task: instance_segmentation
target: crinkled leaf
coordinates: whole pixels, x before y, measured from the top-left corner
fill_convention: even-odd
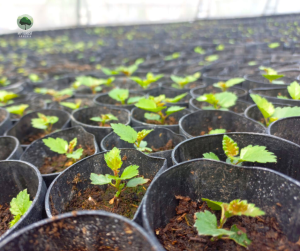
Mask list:
[[[57,138],[55,139],[50,137],[42,140],[46,146],[50,148],[51,151],[61,154],[63,154],[67,153],[68,149],[68,142],[66,140],[59,138]]]
[[[19,192],[17,196],[11,200],[10,205],[10,212],[14,215],[19,215],[21,216],[25,214],[31,205],[32,203],[32,201],[30,201],[30,196],[27,192],[27,189],[22,190],[24,191]]]
[[[19,115],[23,115],[24,111],[30,106],[26,104],[22,104],[20,105],[7,107],[6,110],[11,113],[14,114]]]
[[[111,183],[111,178],[107,177],[107,175],[103,176],[105,175],[100,174],[100,175],[93,173],[91,173],[90,176],[90,180],[92,181],[91,184],[96,185],[102,185]]]
[[[205,159],[217,160],[218,162],[220,160],[218,156],[215,154],[211,152],[207,153],[204,153],[203,156]]]
[[[135,106],[141,109],[146,110],[152,112],[158,112],[166,108],[165,106],[157,106],[155,102],[152,100],[147,99],[143,98],[139,100],[137,104],[135,104]]]
[[[291,83],[287,88],[290,95],[294,100],[300,100],[300,85],[295,81]]]
[[[68,153],[66,154],[67,158],[71,158],[76,160],[81,158],[79,157],[81,157],[83,153],[83,149],[81,148],[78,149],[72,153]]]
[[[254,94],[250,94],[251,97],[254,102],[257,106],[258,108],[261,112],[264,117],[264,118],[268,118],[272,116],[274,114],[275,110],[274,105],[270,102],[263,98],[258,95]]]
[[[139,142],[143,140],[147,135],[153,131],[153,129],[149,130],[143,129],[143,130],[138,132],[137,135],[137,141]]]
[[[126,100],[129,96],[129,91],[126,89],[121,89],[118,88],[111,90],[108,94],[111,98],[121,102]]]
[[[181,94],[173,98],[166,98],[165,101],[167,103],[174,103],[178,102],[185,97],[188,93],[183,93],[185,94]]]
[[[165,115],[168,115],[181,111],[185,109],[185,107],[176,106],[173,106],[169,107],[165,113],[167,114]]]
[[[275,110],[275,111],[272,116],[275,120],[272,121],[274,121],[281,118],[285,118],[289,117],[300,116],[300,107],[294,106],[296,107],[277,107]]]
[[[214,134],[219,134],[226,133],[226,129],[214,129],[216,130],[212,130],[208,133],[209,135]]]
[[[239,148],[236,142],[232,139],[226,135],[225,136],[224,134],[222,143],[224,152],[225,152],[226,156],[231,157],[233,157],[239,154]]]
[[[72,152],[74,148],[77,144],[77,138],[75,138],[69,142],[68,148],[69,152]]]
[[[272,163],[277,161],[277,157],[274,154],[274,153],[268,151],[265,146],[260,146],[256,145],[256,146],[249,145],[246,147],[241,149],[240,155],[240,159],[243,161],[251,162],[266,163]]]
[[[251,244],[251,240],[249,239],[248,238],[246,233],[242,232],[236,225],[232,225],[230,231],[236,233],[231,235],[230,236],[229,238],[236,242],[238,244],[245,247],[246,248]]]
[[[123,172],[121,176],[121,179],[125,180],[126,179],[130,179],[138,175],[139,173],[138,168],[140,167],[136,165],[131,165],[127,167],[126,167]]]
[[[108,152],[104,155],[107,166],[113,170],[117,170],[121,167],[123,163],[121,159],[120,152],[121,152],[118,148],[114,147],[111,151]]]
[[[136,186],[144,184],[148,182],[149,180],[150,179],[145,179],[141,177],[136,177],[138,178],[134,178],[130,180],[129,180],[126,186],[127,187],[136,187]]]
[[[117,124],[111,124],[111,126],[116,134],[123,140],[130,143],[134,143],[137,140],[138,134],[133,128],[128,125],[124,125],[124,124],[119,123]]]
[[[213,210],[220,210],[222,209],[221,205],[224,203],[222,202],[210,200],[206,198],[200,198],[207,203],[207,206]]]
[[[161,119],[160,115],[153,113],[145,113],[144,116],[146,119],[151,120],[160,121]]]
[[[226,212],[227,212],[231,215],[229,216],[237,215],[241,216],[242,215],[254,217],[258,216],[265,215],[265,212],[260,209],[261,208],[255,207],[255,204],[248,203],[247,200],[243,200],[237,199],[232,201],[228,204],[226,204],[224,208]]]

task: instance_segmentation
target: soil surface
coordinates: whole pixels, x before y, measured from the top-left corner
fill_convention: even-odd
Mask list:
[[[32,134],[23,138],[21,141],[21,144],[28,145],[32,143],[34,141],[43,137],[47,135],[45,132],[43,132],[36,134]]]
[[[163,125],[177,125],[178,123],[179,122],[175,119],[177,118],[172,117],[168,117],[165,121],[165,124]],[[146,120],[146,123],[151,124],[161,125],[163,124],[159,121],[155,120]]]
[[[10,207],[9,203],[7,203],[3,205],[0,205],[0,236],[4,234],[9,228],[9,222],[13,220],[13,218],[14,218],[9,209],[10,209]]]
[[[152,153],[155,152],[159,152],[168,150],[172,150],[174,148],[173,141],[171,138],[166,144],[167,145],[157,148],[153,147],[153,146],[151,147],[152,151]]]
[[[208,251],[223,250],[236,250],[241,251],[245,250],[256,251],[283,250],[281,251],[295,250],[293,251],[300,250],[300,240],[296,243],[289,242],[287,238],[280,229],[279,225],[274,217],[266,216],[253,217],[241,216],[235,216],[228,219],[223,228],[229,229],[232,225],[236,224],[241,231],[246,232],[248,237],[252,242],[247,249],[237,244],[232,240],[225,240],[221,239],[212,241],[212,236],[199,236],[195,227],[194,226],[195,221],[194,216],[195,213],[207,210],[215,214],[219,222],[221,211],[214,211],[209,208],[206,203],[201,201],[200,202],[192,201],[189,197],[175,196],[179,200],[179,204],[176,208],[176,214],[165,227],[160,228],[155,231],[158,238],[162,245],[169,251],[187,251],[204,250]]]
[[[133,188],[128,188],[124,191],[121,194],[118,201],[115,200],[114,204],[109,204],[109,202],[114,196],[117,190],[111,186],[107,186],[106,190],[103,189],[103,186],[95,186],[88,188],[83,191],[79,191],[73,196],[72,200],[68,202],[63,213],[66,212],[82,210],[102,210],[122,215],[128,218],[132,219],[139,205],[140,204],[147,189],[150,184],[150,180],[149,182],[141,186]],[[77,175],[73,181],[73,190],[77,190],[76,185],[80,180],[80,175]],[[54,214],[59,213],[55,210],[51,210]],[[55,208],[51,204],[52,209]]]
[[[62,154],[51,157],[45,157],[43,166],[39,168],[39,171],[43,174],[47,174],[59,172],[63,171],[65,169],[75,163],[76,162],[71,162],[73,161],[65,156],[67,155]],[[92,155],[95,153],[95,148],[90,146],[85,146],[84,149],[83,153],[81,157],[79,160]],[[74,151],[78,150],[77,149],[82,147],[80,144]]]

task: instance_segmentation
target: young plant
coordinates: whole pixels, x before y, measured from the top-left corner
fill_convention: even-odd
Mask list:
[[[107,166],[113,171],[113,175],[105,174],[106,175],[100,174],[91,173],[90,177],[92,184],[97,185],[104,185],[108,184],[116,188],[116,192],[114,196],[108,203],[113,204],[115,200],[117,200],[121,193],[125,191],[129,187],[137,187],[138,185],[142,185],[148,182],[149,180],[142,177],[135,177],[139,175],[138,167],[140,166],[134,165],[130,165],[124,169],[121,175],[119,173],[121,167],[123,163],[121,159],[120,152],[119,148],[114,147],[111,151],[107,152],[104,156]],[[128,179],[127,183],[124,182]]]
[[[94,117],[89,120],[91,120],[96,122],[100,122],[100,126],[105,126],[106,122],[108,122],[113,120],[117,120],[119,119],[112,114],[101,114],[100,116],[102,117],[97,116],[99,117]]]
[[[32,201],[30,201],[30,196],[27,192],[27,189],[23,189],[25,190],[19,192],[17,196],[11,200],[10,205],[10,211],[14,218],[9,224],[11,229],[14,225],[15,225],[28,210],[32,203]]]
[[[205,54],[205,50],[200,46],[194,48],[194,52],[198,53],[202,55]]]
[[[134,97],[128,99],[129,95],[129,90],[127,89],[123,89],[117,88],[112,90],[108,93],[109,97],[110,97],[115,100],[122,103],[122,105],[125,105],[127,99],[127,104],[132,104],[138,102],[138,100],[142,98],[143,97],[138,96]]]
[[[81,100],[79,100],[79,101],[75,103],[69,102],[60,102],[60,105],[67,107],[73,110],[75,110],[79,109],[81,104]]]
[[[202,102],[206,102],[212,105],[213,106],[202,107],[202,109],[208,109],[227,110],[232,106],[234,106],[238,98],[234,93],[228,92],[221,92],[223,93],[218,93],[214,94],[210,93],[209,94],[205,94],[196,98],[197,101]]]
[[[187,84],[195,81],[200,78],[201,74],[202,73],[196,72],[198,73],[184,77],[180,77],[173,75],[170,76],[170,77],[175,83],[172,84],[172,87],[178,89],[183,89],[186,84],[187,86]]]
[[[165,56],[164,59],[166,61],[168,61],[179,58],[180,57],[180,53],[178,52],[176,52],[170,55]]]
[[[230,230],[224,229],[223,227],[228,218],[235,216],[240,216],[244,215],[246,216],[255,217],[265,215],[265,212],[260,209],[253,204],[247,202],[247,200],[242,200],[238,199],[234,200],[229,203],[214,201],[204,198],[201,199],[206,202],[209,208],[215,211],[221,210],[221,218],[218,226],[216,215],[207,210],[203,212],[199,212],[195,213],[195,226],[200,236],[211,236],[218,239],[230,239],[234,241],[238,244],[246,248],[251,244],[251,240],[247,238],[247,234],[240,230],[236,224],[231,226]]]
[[[152,84],[154,82],[158,81],[160,79],[164,76],[164,74],[160,74],[155,76],[153,73],[149,72],[149,74],[148,72],[145,79],[142,79],[138,77],[131,77],[130,79],[134,81],[140,85],[143,89],[147,89],[151,83]]]
[[[111,77],[107,79],[99,79],[88,76],[78,76],[80,77],[76,77],[76,81],[74,82],[72,86],[74,89],[78,89],[79,87],[83,85],[86,86],[91,89],[92,93],[95,94],[100,91],[102,90],[102,89],[101,85],[111,86],[111,83],[116,79],[113,77]]]
[[[111,124],[111,126],[116,134],[123,140],[130,143],[134,144],[134,147],[138,150],[144,152],[152,152],[152,149],[147,147],[147,142],[142,140],[147,136],[147,135],[153,131],[153,129],[151,130],[147,130],[145,129],[141,131],[137,132],[131,127],[129,125],[125,125],[120,123],[116,124]]]
[[[30,106],[26,104],[22,104],[20,105],[7,107],[6,110],[11,113],[14,114],[21,116],[23,116],[24,112],[24,111]]]
[[[29,76],[28,76],[31,81],[34,82],[39,82],[41,80],[39,76],[36,74],[29,74]]]
[[[264,118],[265,124],[267,127],[271,123],[279,119],[283,118],[296,116],[300,116],[300,107],[294,106],[296,107],[279,107],[275,108],[273,104],[260,96],[255,94],[250,95],[256,105],[261,112]]]
[[[291,83],[287,88],[287,89],[289,93],[289,94],[293,100],[300,100],[300,85],[295,81]],[[278,94],[277,98],[285,99],[289,99],[288,97],[279,95]]]
[[[121,73],[122,73],[127,76],[130,76],[138,69],[139,65],[140,64],[144,62],[144,59],[140,58],[141,59],[137,59],[133,65],[129,66],[120,66],[116,68],[113,70],[111,70],[108,68],[103,67],[102,70],[104,74],[109,75],[117,75]]]
[[[211,130],[208,134],[210,135],[217,134],[221,134],[226,133],[226,129],[213,129],[215,130]]]
[[[160,124],[164,125],[165,123],[166,118],[170,115],[185,109],[185,107],[176,106],[172,106],[167,109],[165,113],[165,114],[161,111],[165,109],[166,109],[165,102],[163,102],[163,98],[160,96],[165,96],[163,95],[156,97],[149,97],[149,99],[143,98],[139,100],[137,104],[135,104],[135,106],[141,109],[152,112],[153,113],[145,113],[144,116],[146,119],[160,122]]]
[[[52,101],[56,101],[59,102],[63,100],[72,96],[73,94],[73,90],[71,88],[67,88],[59,91],[53,89],[43,88],[35,88],[33,92],[45,95],[49,95],[52,96]]]
[[[234,165],[238,165],[241,166],[242,162],[247,162],[270,163],[274,163],[277,161],[277,157],[273,153],[268,151],[265,146],[254,145],[256,146],[249,145],[246,147],[242,148],[240,152],[240,156],[236,156],[239,154],[239,148],[236,142],[228,136],[224,134],[222,143],[224,152],[227,157],[226,162]],[[210,151],[209,153],[204,153],[203,156],[206,159],[216,160],[220,161],[219,157]]]
[[[0,86],[4,87],[9,85],[10,83],[10,81],[6,78],[8,77],[3,77],[1,78],[0,79]]]
[[[278,74],[277,71],[271,68],[267,68],[267,67],[262,66],[260,67],[259,68],[259,69],[265,71],[266,74],[262,74],[262,76],[269,80],[270,84],[271,83],[275,80],[276,80],[285,76],[284,74]]]
[[[226,92],[228,89],[229,88],[238,84],[244,81],[244,79],[242,78],[233,78],[225,82],[221,81],[217,83],[213,84],[213,86],[221,89],[223,91],[221,92]]]
[[[13,103],[13,102],[12,98],[13,99],[17,97],[19,97],[19,95],[12,92],[2,91],[0,89],[0,106],[3,106]]]
[[[34,128],[40,129],[44,130],[46,134],[47,134],[51,133],[53,124],[55,124],[59,119],[58,117],[54,116],[47,116],[41,113],[38,113],[38,118],[35,118],[31,119],[31,123]]]
[[[80,159],[83,153],[83,148],[78,148],[75,152],[74,149],[77,144],[77,138],[75,138],[68,143],[66,140],[59,138],[57,138],[55,139],[50,137],[46,139],[43,139],[44,144],[48,147],[50,148],[50,150],[59,154],[65,154],[67,158],[72,159],[65,165],[68,166],[69,166],[73,164],[78,160]]]

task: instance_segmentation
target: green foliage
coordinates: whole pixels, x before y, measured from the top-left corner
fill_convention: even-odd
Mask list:
[[[272,49],[276,48],[280,46],[280,43],[276,42],[268,44],[268,47]]]
[[[102,70],[104,74],[109,75],[117,75],[121,73],[122,73],[127,76],[131,76],[138,68],[139,64],[143,63],[144,61],[144,59],[140,58],[141,59],[137,59],[133,65],[129,66],[120,66],[116,68],[113,70],[108,69],[103,67]]]
[[[234,200],[229,203],[225,203],[217,201],[213,201],[208,199],[202,198],[212,210],[221,210],[221,217],[219,227],[218,225],[216,215],[206,210],[202,212],[195,213],[196,220],[194,225],[197,230],[199,235],[210,236],[221,238],[228,239],[228,238],[234,241],[238,244],[247,248],[251,244],[251,240],[248,239],[247,234],[243,232],[235,225],[231,226],[230,230],[223,229],[223,227],[228,218],[235,216],[239,216],[243,215],[253,217],[260,216],[266,213],[260,209],[253,204],[249,203],[245,200],[239,200],[241,199]]]
[[[237,144],[233,139],[226,135],[225,136],[224,134],[222,143],[223,147],[223,150],[227,157],[226,163],[227,162],[236,165],[241,165],[242,162],[248,162],[269,163],[273,163],[277,162],[277,158],[274,154],[274,153],[268,151],[265,146],[254,145],[256,146],[249,145],[241,149],[240,154],[240,156],[236,156],[239,154],[239,148]],[[204,152],[203,157],[207,159],[219,160],[219,159],[214,153],[210,152],[211,153],[205,153]]]
[[[108,122],[113,120],[117,120],[119,119],[112,114],[101,114],[100,116],[102,117],[94,117],[89,120],[95,121],[98,122],[102,123],[101,124],[101,126],[105,126],[106,122]]]
[[[205,54],[205,50],[200,46],[198,46],[194,48],[194,52],[198,53],[202,55]]]
[[[289,93],[292,98],[292,99],[296,100],[300,100],[300,85],[295,81],[291,83],[287,88]]]
[[[268,127],[270,123],[275,121],[281,118],[291,117],[296,116],[300,116],[300,107],[294,106],[296,107],[282,107],[284,108],[279,107],[275,108],[273,104],[260,96],[255,94],[250,94],[251,97],[261,112],[264,118],[266,127],[267,125]]]
[[[277,71],[271,68],[266,67],[262,66],[260,67],[258,68],[262,70],[263,70],[267,73],[266,74],[262,74],[262,76],[269,80],[270,84],[271,83],[275,80],[276,80],[285,76],[284,74],[278,74]]]
[[[19,95],[12,92],[8,92],[3,90],[2,92],[0,89],[0,106],[6,105],[10,103],[11,101],[13,104],[12,99],[13,99],[17,97],[19,97]]]
[[[140,167],[136,165],[131,165],[125,168],[121,176],[119,175],[120,169],[123,163],[120,155],[120,151],[118,148],[114,147],[111,151],[107,152],[104,156],[107,165],[113,172],[114,175],[105,174],[107,175],[91,173],[90,177],[92,184],[97,185],[102,185],[109,184],[116,188],[116,192],[114,196],[108,203],[113,204],[115,199],[119,197],[119,196],[126,188],[131,187],[135,187],[139,185],[143,185],[149,181],[149,179],[145,179],[142,177],[135,177],[139,175],[138,168]],[[124,181],[128,180],[127,185]]]
[[[69,102],[60,102],[60,105],[67,107],[73,110],[75,110],[79,109],[81,104],[81,100],[79,100],[79,101],[75,103]]]
[[[111,98],[122,103],[124,105],[125,105],[125,101],[128,99],[129,95],[129,90],[127,89],[123,89],[117,88],[112,90],[107,94],[111,97]]]
[[[200,78],[201,74],[200,72],[195,73],[195,74],[183,77],[179,77],[174,75],[171,75],[170,77],[174,83],[173,85],[172,83],[172,87],[178,89],[183,89],[186,84],[187,86],[187,84],[195,81]]]
[[[140,85],[143,89],[147,89],[151,83],[155,82],[162,78],[164,75],[165,74],[160,74],[155,76],[153,73],[149,72],[149,74],[148,72],[145,79],[144,79],[137,77],[131,77],[130,79],[134,81]]]
[[[225,82],[220,81],[220,82],[213,84],[213,86],[219,88],[224,92],[226,92],[228,88],[229,88],[242,82],[246,80],[242,78],[232,78]]]
[[[205,56],[205,61],[209,62],[213,62],[219,59],[219,56],[217,55],[210,55],[206,57]]]
[[[36,74],[29,74],[29,76],[28,76],[30,80],[30,81],[34,82],[38,82],[41,81],[40,77]]]
[[[71,141],[69,143],[65,140],[61,138],[57,138],[55,139],[50,137],[42,140],[47,147],[49,147],[51,151],[61,154],[65,154],[67,158],[71,158],[75,164],[76,160],[80,159],[83,153],[83,149],[82,148],[78,148],[75,152],[74,149],[77,144],[77,138],[75,138]]]
[[[10,205],[10,211],[13,216],[14,214],[14,218],[10,223],[10,228],[13,227],[28,210],[30,207],[32,203],[32,201],[30,201],[30,196],[27,192],[27,189],[22,190],[24,191],[19,192],[17,196],[11,200]]]
[[[1,77],[0,80],[0,86],[4,87],[9,85],[10,83],[10,81],[6,78],[8,77]]]
[[[180,53],[178,52],[176,52],[170,55],[165,56],[164,59],[166,61],[168,61],[179,58],[180,57]]]
[[[31,119],[31,123],[34,128],[45,130],[45,133],[50,133],[52,129],[52,125],[56,123],[59,119],[58,117],[54,116],[47,116],[43,114],[39,113],[38,114],[38,118],[35,118]]]
[[[14,114],[18,115],[23,116],[24,112],[29,106],[30,105],[24,104],[19,104],[21,105],[6,107],[6,110],[11,113]]]
[[[215,134],[219,134],[226,133],[226,129],[214,129],[216,130],[211,130],[208,134],[210,135]]]
[[[214,48],[218,51],[223,51],[225,48],[226,47],[222,44],[219,45],[215,47],[217,48]]]
[[[53,89],[43,88],[36,88],[35,87],[34,92],[37,93],[45,95],[48,95],[52,96],[52,100],[55,101],[59,102],[62,101],[62,100],[72,96],[73,94],[73,90],[71,88],[67,88],[59,91]]]
[[[87,87],[91,89],[92,93],[95,94],[100,91],[102,90],[101,85],[110,86],[112,86],[111,85],[115,79],[114,77],[111,77],[107,79],[100,79],[94,78],[90,76],[78,76],[80,77],[76,77],[76,81],[74,82],[72,86],[74,89],[78,89],[82,85]]]
[[[205,94],[196,98],[196,100],[202,102],[206,102],[212,105],[201,109],[217,109],[228,110],[228,108],[234,105],[235,105],[236,101],[238,98],[234,93],[228,92],[221,92],[223,93],[218,93],[214,94],[210,93],[209,94]]]

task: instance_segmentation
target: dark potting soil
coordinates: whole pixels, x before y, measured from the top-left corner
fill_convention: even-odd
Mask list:
[[[9,221],[10,223],[13,219],[14,218],[9,209],[10,209],[10,205],[7,203],[3,205],[0,205],[0,236],[4,234],[9,228]]]
[[[165,124],[163,125],[177,125],[178,123],[179,122],[175,119],[177,118],[172,117],[168,117],[165,121]],[[151,124],[161,125],[163,124],[159,121],[153,120],[146,120],[146,123]]]
[[[93,186],[92,188],[88,188],[83,191],[79,191],[75,194],[70,202],[68,202],[63,213],[66,212],[82,210],[102,210],[118,214],[126,217],[132,219],[137,209],[143,198],[150,183],[150,181],[142,186],[140,186],[133,188],[128,188],[122,192],[118,200],[115,200],[114,204],[109,204],[109,202],[114,196],[117,190],[113,186],[108,186],[105,191],[101,186]],[[76,185],[80,180],[80,175],[78,174],[73,181],[73,190],[77,190]],[[55,213],[56,210],[51,210]],[[52,204],[52,208],[54,208]]]
[[[172,150],[174,148],[173,141],[171,138],[166,144],[167,145],[157,148],[156,148],[152,146],[151,148],[153,153],[154,152],[159,152],[163,151]]]
[[[4,121],[5,117],[4,115],[0,115],[0,123],[2,123]]]
[[[21,144],[28,145],[32,143],[34,141],[43,137],[47,135],[45,132],[41,132],[43,133],[33,134],[29,135],[25,137],[21,140]]]
[[[75,163],[76,162],[71,162],[73,161],[65,156],[67,155],[62,154],[51,157],[45,157],[43,166],[40,167],[39,170],[42,174],[47,174],[59,172],[63,171],[65,169]],[[90,146],[85,146],[81,157],[79,160],[92,155],[95,153],[95,148]],[[82,147],[80,144],[74,151],[77,149]]]
[[[156,230],[156,234],[163,247],[170,251],[187,251],[204,250],[208,251],[223,250],[234,250],[241,251],[246,250],[255,251],[280,250],[284,251],[291,250],[300,250],[300,240],[296,243],[291,243],[280,229],[278,223],[274,217],[266,216],[253,217],[241,216],[237,216],[229,218],[224,225],[224,228],[229,229],[232,225],[236,224],[241,231],[246,232],[248,237],[252,242],[247,249],[237,244],[233,240],[215,239],[213,242],[211,236],[199,236],[195,227],[194,226],[195,221],[194,216],[195,213],[207,210],[215,214],[218,220],[220,219],[221,211],[213,211],[207,206],[206,202],[200,201],[192,201],[189,197],[175,196],[179,200],[179,204],[176,208],[176,216],[173,217],[165,227]]]

